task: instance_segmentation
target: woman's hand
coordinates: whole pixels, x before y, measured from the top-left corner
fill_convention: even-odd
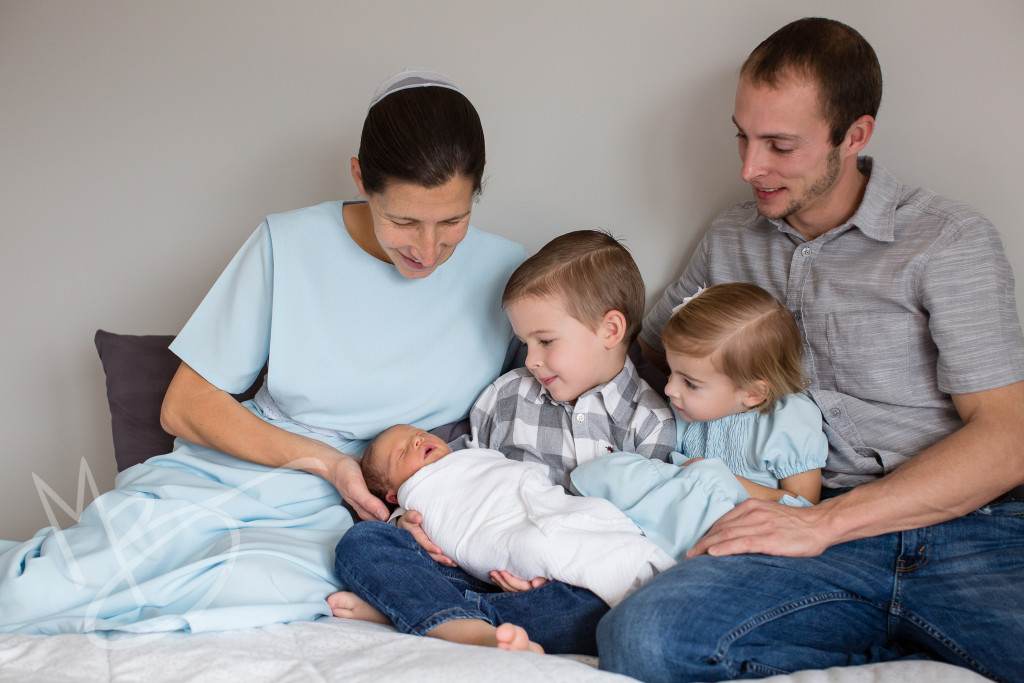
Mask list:
[[[390,515],[384,503],[370,492],[367,488],[357,459],[350,455],[336,451],[325,444],[320,444],[332,452],[326,472],[315,472],[331,483],[362,520],[373,520],[386,521]]]
[[[398,526],[410,532],[416,541],[428,554],[434,561],[446,566],[453,567],[457,566],[455,562],[442,552],[441,548],[431,541],[421,526],[423,517],[421,513],[414,510],[410,510],[403,514],[398,521]]]
[[[505,592],[521,592],[541,587],[548,582],[548,579],[541,577],[537,577],[529,581],[516,577],[506,570],[492,570],[489,574],[491,580]]]
[[[362,519],[388,519],[387,506],[368,491],[361,473],[358,460],[317,440],[287,431],[258,418],[229,395],[209,382],[183,362],[171,382],[161,409],[161,425],[168,433],[245,460],[266,466],[296,469],[320,476],[333,485]]]

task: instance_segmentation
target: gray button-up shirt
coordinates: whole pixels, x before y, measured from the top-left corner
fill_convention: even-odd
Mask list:
[[[824,473],[826,487],[854,486],[884,475],[963,425],[949,396],[995,388],[1024,380],[1024,341],[1015,303],[1013,275],[995,226],[970,207],[919,188],[908,188],[866,156],[858,164],[869,180],[862,203],[848,222],[809,242],[783,221],[761,218],[753,201],[736,204],[716,219],[683,274],[645,318],[641,338],[654,349],[663,349],[660,335],[674,307],[700,286],[739,281],[757,284],[785,303],[795,317],[804,338],[805,369],[812,380],[807,392],[822,412],[831,449]]]

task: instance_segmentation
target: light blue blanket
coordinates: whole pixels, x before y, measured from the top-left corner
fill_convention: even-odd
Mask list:
[[[670,454],[670,463],[630,453],[616,452],[582,463],[570,475],[572,484],[582,495],[602,497],[612,502],[640,527],[644,534],[678,562],[684,562],[686,554],[719,518],[750,497],[744,487],[722,459],[711,457],[683,466],[690,458],[677,452]],[[802,497],[795,498],[787,494],[782,497],[781,503],[795,507],[809,506],[810,502]]]
[[[240,628],[315,618],[330,614],[325,598],[340,587],[332,572],[334,546],[353,522],[334,488],[318,476],[292,470],[277,470],[237,460],[219,452],[178,440],[175,451],[130,468],[117,477],[115,490],[103,494],[89,505],[76,525],[63,531],[48,527],[24,543],[0,542],[0,630],[44,634],[99,631],[146,632],[185,630],[194,632]]]

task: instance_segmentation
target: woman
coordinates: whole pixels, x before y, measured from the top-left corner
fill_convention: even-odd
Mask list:
[[[363,518],[386,516],[385,505],[367,491],[356,460],[369,438],[396,421],[431,428],[463,417],[479,391],[499,374],[512,333],[499,304],[503,283],[524,257],[523,247],[468,226],[473,199],[480,191],[484,160],[483,132],[473,106],[447,78],[433,72],[403,72],[383,83],[371,103],[351,171],[363,203],[332,202],[267,218],[237,254],[170,348],[183,360],[166,396],[161,417],[164,428],[179,437],[173,452],[122,472],[114,490],[95,500],[75,526],[62,532],[47,530],[0,553],[0,630],[28,632],[210,630],[312,618],[331,612],[324,598],[338,588],[331,573],[332,551],[341,533],[353,523],[338,494]],[[267,378],[255,401],[238,404],[228,394],[250,385],[269,358]]]

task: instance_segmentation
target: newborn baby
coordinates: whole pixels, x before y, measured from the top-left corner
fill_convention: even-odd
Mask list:
[[[422,512],[424,532],[467,573],[490,583],[489,571],[502,568],[521,578],[545,577],[589,589],[612,607],[649,578],[675,564],[674,560],[640,532],[639,528],[608,500],[568,495],[562,487],[551,483],[541,466],[507,459],[497,450],[473,448],[452,452],[440,438],[409,425],[396,425],[379,434],[363,456],[362,469],[371,492],[404,509]]]

